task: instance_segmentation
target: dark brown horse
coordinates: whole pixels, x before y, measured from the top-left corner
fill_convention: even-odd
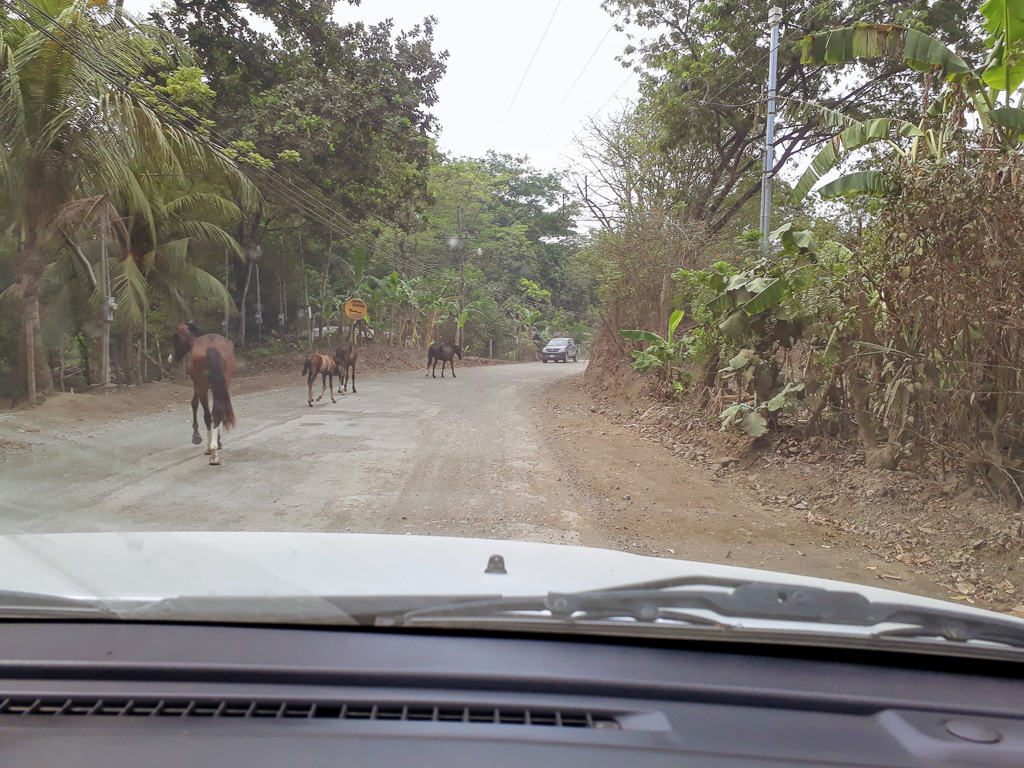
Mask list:
[[[351,371],[352,389],[353,393],[357,393],[355,386],[355,373],[359,350],[353,343],[349,343],[348,347],[338,347],[335,352],[334,358],[339,370],[340,381],[338,393],[343,394],[347,389],[350,369]]]
[[[451,343],[440,343],[434,342],[428,349],[428,362],[427,367],[431,374],[436,378],[436,362],[440,360],[442,363],[442,378],[444,378],[445,365],[450,364],[453,377],[455,377],[454,368],[454,357],[457,355],[461,361],[462,357],[462,346]],[[433,368],[431,371],[431,364],[433,364]]]
[[[216,334],[204,334],[192,322],[176,326],[172,339],[172,350],[168,358],[169,363],[179,362],[189,353],[188,373],[193,382],[194,394],[192,402],[193,418],[193,445],[202,443],[198,428],[197,413],[198,403],[202,403],[208,435],[206,455],[210,456],[210,465],[220,465],[218,450],[222,448],[220,432],[222,427],[225,432],[235,425],[235,416],[229,394],[229,388],[235,365],[232,341]],[[212,418],[206,394],[211,390],[213,394]]]
[[[333,393],[333,377],[340,374],[337,363],[334,358],[329,355],[314,353],[305,359],[302,375],[308,374],[308,405],[313,408],[313,384],[318,374],[322,377],[323,389],[315,401],[319,402],[322,398],[324,391],[330,390],[331,399],[332,403],[336,403]],[[327,385],[330,379],[330,386]]]

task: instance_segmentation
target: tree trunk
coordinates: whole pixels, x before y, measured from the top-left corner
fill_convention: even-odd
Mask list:
[[[118,344],[113,344],[110,346],[112,362],[114,370],[114,384],[119,386],[122,382],[122,377],[119,363]]]
[[[35,241],[25,242],[26,233],[23,228],[18,253],[18,266],[21,277],[22,294],[21,299],[21,342],[25,346],[21,357],[24,361],[24,370],[30,404],[35,404],[39,392],[52,393],[54,388],[52,373],[49,366],[41,334],[38,295],[43,269],[45,265],[42,257],[35,245]]]
[[[78,341],[82,358],[84,362],[84,372],[87,385],[91,387],[92,383],[92,375],[88,350],[88,346],[84,341],[80,332],[76,336]]]
[[[669,309],[670,303],[673,296],[673,290],[674,286],[671,273],[664,275],[659,298],[658,319],[658,333],[666,333],[670,314]]]
[[[136,347],[141,355],[158,369],[160,375],[160,379],[169,378],[165,372],[163,364],[159,359],[155,359],[146,352],[138,342],[136,342]]]
[[[27,380],[28,403],[34,405],[37,398],[36,379],[34,325],[31,309],[31,301],[26,298],[23,302],[23,308],[21,321],[24,332]]]
[[[865,454],[866,463],[869,468],[876,468],[882,465],[884,458],[879,448],[877,434],[875,430],[870,409],[870,387],[863,377],[866,366],[855,360],[847,378],[853,406],[853,410],[857,423],[858,436]],[[847,343],[844,347],[844,358],[848,360],[852,358],[852,348]]]
[[[251,279],[253,260],[247,253],[246,258],[246,273],[239,310],[240,314],[240,346],[245,348],[246,340],[247,297]]]
[[[123,350],[129,382],[134,385],[139,385],[141,382],[141,373],[139,361],[139,356],[137,352],[133,353],[131,333],[127,331],[123,338]]]
[[[29,392],[29,402],[35,403],[38,394],[50,394],[54,392],[54,382],[43,341],[40,324],[40,313],[37,289],[30,289],[23,300],[22,313],[22,326],[24,331],[25,347],[26,376]]]
[[[892,471],[898,467],[899,445],[890,440],[880,447],[877,433],[874,427],[870,406],[870,399],[878,384],[877,380],[882,367],[880,357],[876,354],[856,360],[848,378],[858,427],[858,432],[869,468],[881,468]],[[858,297],[858,311],[861,323],[861,336],[870,344],[879,346],[873,318],[869,309],[866,295],[862,291]],[[853,349],[846,343],[843,350],[845,359],[853,359]],[[876,379],[869,384],[866,378],[867,373],[873,373]]]

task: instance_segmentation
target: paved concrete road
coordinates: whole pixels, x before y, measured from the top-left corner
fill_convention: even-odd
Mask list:
[[[576,543],[581,510],[559,485],[560,471],[532,426],[528,408],[549,381],[582,371],[583,365],[542,363],[458,369],[458,379],[425,378],[422,371],[361,379],[358,393],[307,407],[304,381],[291,387],[235,397],[238,428],[225,435],[221,467],[209,467],[202,446],[191,445],[191,415],[187,401],[169,411],[22,435],[32,448],[7,452],[0,460],[0,533],[114,530],[299,530],[443,534]]]

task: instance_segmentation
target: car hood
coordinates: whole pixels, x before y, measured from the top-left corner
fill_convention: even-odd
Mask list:
[[[890,590],[778,572],[636,555],[612,550],[515,541],[402,535],[323,533],[141,532],[10,535],[0,537],[0,590],[82,600],[154,602],[178,598],[290,598],[410,596],[530,596],[599,590],[630,584],[690,577],[757,581],[860,593],[869,601],[962,612],[966,616],[992,616],[988,611]],[[506,573],[486,573],[491,556],[502,555]]]

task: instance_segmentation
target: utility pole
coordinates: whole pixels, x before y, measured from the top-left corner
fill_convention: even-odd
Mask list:
[[[766,142],[762,181],[760,224],[763,247],[768,245],[770,229],[772,189],[774,158],[774,137],[776,102],[776,79],[779,25],[782,18],[782,8],[774,7],[769,10],[770,40],[770,51],[766,135]]]
[[[116,305],[111,294],[111,288],[110,273],[105,234],[101,234],[101,277],[103,292],[103,305],[102,309],[103,331],[99,386],[108,386],[110,382],[110,332],[113,315]]]
[[[458,241],[460,252],[461,269],[460,282],[460,314],[457,320],[456,340],[455,344],[461,344],[462,329],[461,326],[461,315],[466,303],[465,298],[465,251],[461,219],[461,206],[457,206],[457,212],[458,226],[457,224]]]
[[[308,344],[309,351],[312,352],[313,347],[312,340],[312,314],[310,304],[308,285],[308,278],[304,263],[304,258],[301,251],[301,237],[300,240],[300,259],[302,271],[306,321]]]

